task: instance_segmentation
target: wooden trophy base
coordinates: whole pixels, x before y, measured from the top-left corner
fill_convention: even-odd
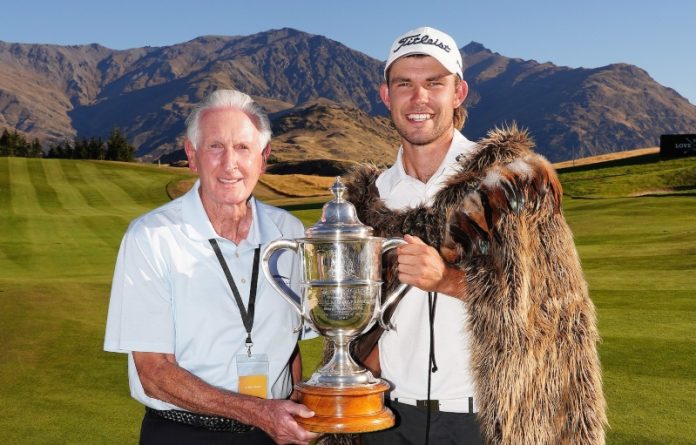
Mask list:
[[[295,417],[296,421],[307,430],[315,432],[328,433],[358,433],[376,431],[388,428],[394,425],[395,421],[394,415],[384,404],[384,393],[389,389],[389,385],[380,379],[377,383],[342,388],[313,386],[302,383],[297,384],[295,388],[300,394],[300,402],[316,413],[310,418]]]

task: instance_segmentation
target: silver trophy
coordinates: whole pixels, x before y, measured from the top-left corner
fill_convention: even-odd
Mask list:
[[[338,177],[331,189],[336,198],[324,204],[321,220],[305,231],[305,238],[292,240],[281,239],[270,243],[263,253],[262,269],[267,279],[286,301],[294,307],[303,321],[333,344],[333,357],[305,383],[295,386],[301,395],[301,401],[315,411],[315,418],[297,420],[313,431],[330,432],[361,432],[387,428],[393,424],[393,415],[383,404],[383,394],[389,388],[385,382],[374,377],[371,372],[355,362],[349,352],[350,342],[378,322],[385,330],[390,328],[384,320],[384,313],[409,286],[402,283],[381,303],[382,254],[406,242],[399,238],[388,239],[372,236],[372,228],[361,223],[357,217],[354,205],[342,198],[345,188]],[[290,295],[288,288],[276,280],[269,267],[269,262],[274,253],[282,249],[291,249],[299,255],[301,267],[301,297]]]

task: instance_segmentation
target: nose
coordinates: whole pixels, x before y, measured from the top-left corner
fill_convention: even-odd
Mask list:
[[[223,166],[226,171],[232,171],[237,169],[237,155],[233,147],[229,147],[224,150],[221,162]]]
[[[413,101],[418,104],[424,104],[428,102],[428,92],[426,88],[422,86],[415,86],[413,93]]]

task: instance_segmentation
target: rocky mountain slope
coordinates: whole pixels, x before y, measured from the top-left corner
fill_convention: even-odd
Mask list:
[[[43,141],[45,146],[78,136],[107,135],[113,127],[120,127],[135,146],[142,160],[153,160],[181,148],[184,120],[193,104],[215,88],[237,88],[250,94],[272,113],[276,138],[274,156],[277,161],[317,158],[368,160],[384,164],[393,158],[397,140],[376,89],[381,79],[382,62],[325,37],[285,28],[244,36],[205,36],[180,44],[164,47],[148,47],[117,51],[97,45],[69,46],[0,43],[0,127],[12,128]],[[646,72],[632,65],[619,64],[593,69],[559,67],[552,64],[504,57],[474,42],[464,47],[465,76],[470,85],[468,103],[470,119],[463,132],[470,138],[482,137],[490,127],[514,121],[528,127],[538,144],[538,150],[554,161],[657,144],[661,133],[694,132],[696,128],[696,107],[675,92],[656,83]]]
[[[657,83],[643,69],[627,64],[615,64],[593,69],[560,67],[549,63],[506,58],[473,42],[462,49],[466,78],[470,86],[471,93],[467,103],[470,119],[466,126],[467,134],[474,138],[483,136],[491,125],[499,125],[513,120],[530,129],[538,145],[537,150],[545,154],[553,161],[584,157],[608,152],[659,145],[660,134],[696,131],[696,107],[676,92]]]

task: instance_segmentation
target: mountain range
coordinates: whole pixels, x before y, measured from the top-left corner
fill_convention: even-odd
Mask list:
[[[0,126],[17,130],[48,145],[77,137],[104,136],[117,126],[127,135],[142,160],[152,161],[181,149],[185,118],[194,104],[216,88],[236,88],[253,96],[270,114],[274,128],[273,159],[277,162],[316,159],[370,161],[385,165],[393,161],[398,139],[376,90],[382,79],[383,62],[325,37],[286,28],[244,36],[205,36],[171,46],[113,50],[96,44],[73,46],[0,42]],[[484,136],[490,128],[514,122],[528,128],[537,143],[537,150],[553,161],[657,145],[661,134],[696,132],[696,107],[676,92],[655,82],[643,69],[627,64],[615,64],[593,69],[564,67],[502,56],[473,41],[461,49],[470,93],[465,104],[470,114],[463,133],[472,140]]]

